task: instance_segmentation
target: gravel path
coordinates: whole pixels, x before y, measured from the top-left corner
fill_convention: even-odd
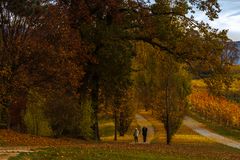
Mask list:
[[[137,121],[137,123],[141,128],[139,129],[142,129],[143,125],[144,126],[148,128],[147,139],[147,143],[149,143],[153,140],[155,132],[154,133],[154,129],[151,123],[142,116],[140,114],[136,114],[135,117]],[[140,135],[139,140],[140,142],[143,141],[142,135],[141,134],[141,130],[140,131]]]
[[[224,137],[218,134],[212,132],[206,129],[205,129],[203,124],[189,117],[185,117],[184,121],[183,122],[184,125],[192,129],[199,134],[208,138],[214,141],[234,148],[240,149],[240,142]]]

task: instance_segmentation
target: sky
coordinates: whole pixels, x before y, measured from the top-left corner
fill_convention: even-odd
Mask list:
[[[240,41],[240,0],[218,0],[219,3],[222,11],[219,14],[219,18],[212,21],[208,20],[208,17],[202,12],[196,12],[195,16],[195,19],[200,21],[203,20],[203,21],[208,23],[214,28],[220,29],[220,30],[224,29],[228,29],[229,30],[228,33],[229,38],[233,40],[234,41]],[[154,0],[150,0],[150,2],[154,3]]]
[[[205,22],[209,23],[213,28],[221,29],[227,29],[229,30],[228,33],[229,38],[233,40],[234,41],[240,41],[240,0],[218,0],[219,3],[222,10],[219,14],[219,18],[214,20],[215,21],[209,21],[207,16],[202,12],[197,12],[195,16],[194,16],[196,20],[202,20]]]

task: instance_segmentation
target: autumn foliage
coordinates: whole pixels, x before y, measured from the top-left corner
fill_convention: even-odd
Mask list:
[[[189,99],[191,103],[192,107],[191,106],[192,111],[193,111],[197,113],[206,119],[210,121],[215,122],[222,125],[227,127],[240,128],[240,105],[229,101],[226,98],[222,97],[217,97],[210,95],[206,92],[195,92],[189,96]]]

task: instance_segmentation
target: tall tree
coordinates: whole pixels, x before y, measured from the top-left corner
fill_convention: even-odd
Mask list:
[[[143,106],[147,105],[152,110],[154,115],[163,123],[166,131],[166,143],[170,145],[172,137],[176,132],[180,126],[188,108],[188,105],[186,97],[190,92],[190,79],[187,73],[186,69],[183,64],[176,62],[173,56],[163,52],[161,53],[145,44],[145,52],[148,51],[148,55],[145,56],[149,58],[144,59],[146,60],[137,59],[137,63],[142,62],[138,66],[146,65],[147,67],[137,72],[135,78],[137,91],[151,90],[151,93],[145,92],[141,92],[137,93],[138,101],[141,101]],[[149,75],[151,75],[151,86],[148,86],[149,88],[141,84],[147,84]],[[142,83],[138,82],[139,75],[143,76]],[[142,99],[143,96],[150,98],[151,102]],[[150,70],[147,68],[153,68]],[[150,57],[151,61],[148,60]],[[136,63],[135,67],[138,65]]]
[[[130,71],[129,67],[129,63],[131,58],[131,52],[129,56],[129,52],[131,51],[131,43],[127,41],[120,39],[120,35],[123,35],[127,33],[124,27],[122,19],[123,15],[121,15],[120,10],[120,6],[124,4],[123,1],[114,1],[110,0],[104,1],[95,0],[91,1],[62,1],[62,4],[69,6],[69,13],[72,18],[72,27],[79,30],[81,39],[83,39],[86,44],[91,47],[89,53],[93,58],[95,60],[87,62],[84,69],[86,73],[84,78],[83,83],[79,88],[81,94],[81,98],[86,99],[90,96],[93,110],[93,119],[94,121],[93,128],[95,135],[95,139],[98,140],[100,139],[99,134],[98,123],[99,101],[99,95],[100,91],[106,94],[110,91],[113,93],[111,90],[115,90],[116,93],[118,91],[114,89],[122,90],[126,85],[124,81],[128,81],[128,76]]]
[[[0,104],[7,108],[7,110],[11,106],[14,99],[17,95],[25,92],[28,76],[25,75],[27,74],[26,67],[26,63],[28,63],[31,52],[29,52],[29,42],[30,28],[34,27],[35,24],[34,21],[39,18],[39,14],[43,12],[43,6],[40,6],[40,4],[37,4],[32,1],[27,1],[23,0],[19,1],[14,1],[4,0],[0,2],[0,33],[0,76]],[[11,117],[9,114],[9,121]],[[8,125],[10,127],[10,120]]]
[[[46,2],[48,1],[22,1],[14,3],[11,1],[1,1],[1,39],[1,51],[0,58],[1,62],[0,67],[1,80],[0,87],[1,85],[0,101],[2,105],[8,108],[11,106],[14,99],[23,93],[27,95],[28,90],[33,87],[42,87],[50,89],[59,89],[64,87],[65,91],[71,89],[74,85],[79,83],[83,74],[82,63],[84,58],[84,47],[81,47],[81,42],[75,31],[71,29],[68,18],[60,7]],[[11,119],[11,115],[9,115],[9,120]]]
[[[166,132],[166,140],[167,144],[170,144],[171,142],[172,137],[176,132],[180,126],[188,108],[187,97],[190,93],[190,79],[183,67],[179,66],[181,64],[177,64],[172,58],[173,57],[164,57],[164,58],[159,67],[160,67],[160,72],[158,76],[155,76],[161,80],[158,80],[159,91],[157,95],[156,106],[154,107],[155,113],[157,118],[163,122]]]

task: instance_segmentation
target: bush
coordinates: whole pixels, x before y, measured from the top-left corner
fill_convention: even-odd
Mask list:
[[[44,114],[45,104],[46,104],[46,100],[37,90],[33,90],[33,89],[29,91],[27,99],[28,99],[27,104],[26,112],[23,117],[24,117],[24,122],[27,128],[28,133],[35,134],[33,135],[48,136],[52,136],[52,129],[50,128],[48,120]]]
[[[82,102],[80,105],[77,98],[71,96],[55,94],[53,93],[48,100],[47,105],[47,107],[45,113],[49,119],[53,132],[56,137],[63,135],[67,135],[71,136],[84,138],[88,138],[92,136],[92,130],[90,126],[92,125],[91,114],[92,112],[91,107],[91,103],[88,101]]]

